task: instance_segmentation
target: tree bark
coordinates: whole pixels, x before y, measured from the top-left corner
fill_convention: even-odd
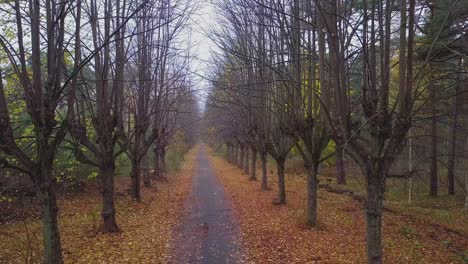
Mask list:
[[[306,222],[307,226],[312,227],[316,226],[317,224],[317,177],[318,163],[313,163],[315,164],[311,164],[311,166],[307,166],[307,201],[306,218]]]
[[[277,203],[281,205],[282,205],[286,204],[286,200],[285,181],[285,159],[278,159],[280,160],[276,160],[277,164],[278,184],[278,199]]]
[[[131,192],[132,198],[139,202],[141,201],[140,188],[140,182],[141,162],[138,160],[132,160],[131,177],[131,183],[132,181],[131,188]]]
[[[235,164],[235,147],[232,145],[229,146],[230,158],[230,162],[231,164]]]
[[[438,151],[438,143],[437,119],[438,121],[437,115],[438,115],[435,103],[435,91],[434,91],[436,87],[430,87],[432,104],[432,110],[431,108],[432,113],[431,122],[431,156],[430,179],[430,196],[438,196],[438,157],[437,159]]]
[[[262,170],[262,174],[261,189],[265,191],[266,190],[268,190],[268,183],[267,166],[267,152],[265,151],[263,152],[261,152],[260,157],[261,155]]]
[[[255,181],[257,180],[256,175],[256,171],[257,155],[257,151],[253,148],[252,147],[252,152],[251,167],[252,165],[251,170],[250,180]]]
[[[457,131],[456,125],[457,121],[457,117],[456,114],[453,118],[455,119],[450,130],[449,143],[449,149],[448,166],[447,164],[448,172],[448,194],[450,195],[454,195],[455,193],[455,173],[456,145]]]
[[[449,144],[448,170],[448,195],[455,195],[455,176],[457,152],[457,133],[460,128],[459,124],[461,111],[463,106],[463,100],[461,91],[463,91],[463,78],[462,74],[463,70],[462,57],[460,57],[458,67],[459,71],[458,82],[460,82],[456,85],[455,96],[452,100],[452,124],[450,129]]]
[[[230,160],[231,164],[235,164],[236,162],[236,154],[235,156],[236,149],[234,145],[231,145],[230,148]]]
[[[226,158],[229,163],[231,163],[231,148],[229,144],[226,144]]]
[[[245,157],[244,158],[245,154],[244,151],[244,147],[242,144],[240,147],[240,154],[238,167],[241,169],[243,169]]]
[[[251,174],[250,173],[250,168],[249,170],[250,163],[249,161],[250,157],[249,159],[250,153],[249,147],[247,144],[245,147],[245,159],[244,166],[243,170],[244,168],[244,173],[247,175]]]
[[[336,145],[336,152],[335,156],[337,177],[337,183],[341,185],[347,184],[346,183],[346,174],[344,160],[344,151],[342,146],[338,145]]]
[[[147,187],[151,187],[151,178],[149,173],[148,162],[148,154],[145,154],[143,157],[142,162],[143,176],[144,186]]]
[[[167,173],[166,158],[166,150],[164,146],[160,151],[160,160],[161,174],[163,177]]]
[[[369,264],[375,264],[382,263],[382,215],[384,184],[381,180],[386,178],[383,171],[369,169],[366,173],[367,190],[366,215],[366,228],[367,250],[367,258]]]
[[[233,148],[233,163],[234,165],[238,165],[239,164],[238,161],[238,149],[239,149],[238,145],[235,145]]]
[[[119,231],[116,221],[116,215],[114,193],[114,180],[115,164],[108,162],[110,163],[104,163],[100,168],[101,183],[103,202],[102,215],[102,222],[101,231],[105,233],[111,233]]]
[[[41,203],[42,208],[43,228],[43,233],[45,256],[45,263],[63,263],[60,236],[58,222],[58,209],[56,201],[56,194],[54,188],[51,186],[49,187],[40,188],[39,192],[39,196]]]
[[[160,151],[158,147],[155,147],[154,152],[154,165],[155,177],[156,179],[160,179],[161,177],[161,172],[160,155]]]

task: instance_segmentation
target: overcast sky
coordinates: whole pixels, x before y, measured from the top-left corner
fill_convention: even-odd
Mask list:
[[[210,0],[206,1],[199,1],[200,5],[196,12],[192,17],[190,23],[191,28],[192,54],[194,58],[191,68],[194,74],[196,82],[196,89],[200,90],[200,107],[204,107],[205,97],[209,83],[204,77],[206,76],[210,66],[211,54],[216,51],[216,46],[207,35],[208,32],[216,19],[215,9],[212,2]]]

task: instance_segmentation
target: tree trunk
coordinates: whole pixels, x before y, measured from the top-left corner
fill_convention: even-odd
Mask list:
[[[461,79],[464,80],[461,85],[462,85],[461,89],[463,92],[463,96],[460,100],[463,119],[462,123],[463,127],[463,141],[464,149],[463,154],[466,158],[467,153],[466,150],[468,146],[468,76],[467,72],[468,60],[462,58],[462,65],[464,74],[463,74]],[[465,159],[465,168],[464,172],[465,188],[465,202],[464,209],[468,212],[468,160]],[[463,41],[465,48],[468,48],[468,41]]]
[[[230,145],[228,144],[226,144],[226,158],[229,163],[231,163],[231,152]]]
[[[251,174],[250,173],[250,168],[249,170],[250,164],[249,160],[250,152],[249,147],[247,144],[245,147],[245,159],[244,166],[243,170],[244,168],[244,173],[247,175]]]
[[[151,187],[151,178],[149,173],[148,162],[148,155],[147,153],[143,156],[142,163],[143,174],[144,186],[147,187]]]
[[[306,223],[308,227],[313,227],[317,225],[317,176],[318,164],[314,163],[309,166],[306,166],[308,172],[307,175],[307,200],[306,219]]]
[[[432,126],[431,139],[431,166],[430,177],[431,175],[430,182],[430,187],[429,194],[432,196],[437,196],[438,189],[438,185],[437,164],[437,126],[436,128],[437,117],[433,117],[432,119],[432,123],[431,128]]]
[[[156,179],[160,179],[161,177],[161,171],[160,156],[160,152],[158,147],[155,147],[154,152],[154,165],[155,177]]]
[[[237,163],[236,162],[236,149],[234,145],[230,147],[231,151],[231,161],[229,161],[233,164]]]
[[[238,165],[238,145],[235,145],[233,148],[233,163],[234,165]]]
[[[408,169],[411,173],[410,178],[409,176],[408,197],[408,204],[410,205],[412,200],[413,184],[413,173],[412,175],[413,167],[413,153],[412,132],[411,127],[408,131],[408,146],[409,144],[408,154],[409,158]]]
[[[263,152],[262,152],[260,156],[261,156],[262,170],[262,176],[261,189],[264,190],[268,190],[268,185],[267,180],[268,182],[267,171],[267,152],[265,151]]]
[[[463,100],[461,91],[463,91],[463,65],[462,56],[459,59],[458,69],[459,73],[458,80],[459,83],[456,85],[455,96],[452,100],[452,125],[450,131],[449,146],[448,169],[448,195],[455,195],[455,176],[457,153],[457,133],[460,127],[459,124],[460,116],[463,105]]]
[[[164,146],[160,151],[160,161],[161,173],[162,177],[163,175],[164,177],[167,172],[166,159],[165,160],[166,154],[166,150]]]
[[[338,145],[336,145],[336,152],[335,157],[336,165],[337,179],[337,183],[340,184],[346,184],[346,174],[344,160],[344,151],[342,146]]]
[[[245,161],[244,154],[245,154],[244,151],[244,146],[242,146],[244,145],[240,146],[240,155],[238,167],[241,169],[243,169],[244,159]]]
[[[251,166],[251,171],[250,180],[254,181],[258,180],[256,178],[256,170],[257,156],[257,152],[253,147],[252,149],[252,153]]]
[[[457,117],[456,116],[452,117],[455,119],[453,126],[450,130],[449,146],[449,150],[448,165],[447,164],[448,172],[448,194],[450,195],[454,195],[455,193],[455,174],[456,144],[456,138],[457,134],[456,121]]]
[[[280,160],[276,160],[277,164],[278,184],[278,199],[277,203],[282,205],[286,204],[286,200],[285,181],[285,173],[284,175],[285,169],[285,159],[278,159]]]
[[[100,169],[101,183],[102,193],[103,199],[102,218],[102,222],[101,231],[105,233],[110,233],[119,231],[116,221],[115,201],[114,194],[114,179],[115,165],[109,162],[104,164]]]
[[[432,196],[437,196],[438,188],[438,183],[437,160],[437,155],[439,154],[437,151],[438,144],[437,133],[437,115],[438,115],[436,106],[435,91],[434,91],[436,87],[435,84],[432,88],[431,86],[429,90],[431,93],[431,111],[432,115],[431,120],[431,158],[430,187],[429,194]]]
[[[141,162],[138,160],[132,160],[131,177],[131,192],[132,198],[139,202],[141,201],[140,190],[140,182]]]
[[[46,188],[40,188],[39,195],[40,200],[42,208],[43,228],[43,233],[45,256],[45,263],[63,263],[61,244],[58,222],[58,207],[57,207],[55,190],[52,187]]]
[[[366,182],[367,184],[366,189],[367,193],[366,212],[366,228],[367,250],[367,258],[369,264],[375,264],[382,263],[382,215],[384,184],[381,180],[386,178],[383,171],[375,170],[370,170],[366,172]]]
[[[465,169],[464,173],[465,187],[465,202],[464,207],[465,211],[468,211],[468,170]],[[465,149],[468,147],[468,135],[467,137],[465,133],[464,145]],[[465,168],[468,167],[467,161],[465,161]]]

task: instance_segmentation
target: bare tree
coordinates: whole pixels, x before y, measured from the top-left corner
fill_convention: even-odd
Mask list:
[[[147,0],[141,3],[133,2],[111,1],[105,0],[104,2],[92,1],[88,3],[85,9],[89,19],[89,24],[91,32],[93,49],[95,50],[94,59],[93,79],[88,81],[80,88],[81,94],[80,99],[83,109],[77,108],[77,113],[80,117],[75,119],[71,131],[75,146],[74,150],[76,158],[81,162],[97,167],[99,171],[102,191],[102,222],[101,231],[106,232],[117,232],[119,229],[117,225],[116,216],[114,190],[115,162],[117,157],[124,152],[125,148],[117,148],[117,143],[121,138],[124,130],[122,116],[124,101],[123,95],[124,87],[125,66],[127,62],[125,38],[134,33],[127,34],[126,23],[146,6]],[[94,131],[90,132],[86,122],[90,118]]]
[[[346,30],[342,30],[340,25],[353,22],[354,16],[350,11],[352,6],[343,1],[332,1],[328,3],[316,3],[325,22],[323,28],[326,33],[330,55],[330,64],[336,70],[330,71],[332,83],[333,101],[331,112],[332,133],[335,140],[340,144],[344,144],[346,152],[360,165],[366,180],[366,230],[368,263],[382,263],[381,234],[383,198],[388,171],[397,154],[402,150],[405,136],[411,126],[412,116],[414,110],[416,89],[414,89],[413,60],[415,13],[415,1],[409,1],[408,20],[402,19],[400,25],[402,29],[408,28],[408,38],[400,38],[400,47],[408,47],[407,54],[400,57],[406,59],[398,63],[408,71],[400,73],[405,75],[406,86],[400,87],[397,99],[399,107],[395,108],[390,100],[391,50],[390,40],[393,33],[391,27],[393,7],[395,3],[391,1],[378,2],[374,1],[363,1],[361,13],[362,21],[354,26],[362,32],[360,36],[362,67],[362,97],[360,103],[363,111],[364,119],[358,126],[353,123],[352,114],[346,79],[346,54],[350,52],[352,46],[348,45],[354,36],[349,36]],[[406,10],[406,4],[404,0],[402,7]],[[404,78],[400,76],[400,84]]]
[[[7,56],[11,67],[11,73],[19,79],[18,85],[22,91],[26,104],[26,110],[31,120],[34,132],[34,136],[32,144],[33,150],[20,148],[9,114],[9,102],[5,94],[3,73],[0,68],[0,151],[13,158],[0,158],[0,168],[14,168],[25,174],[29,175],[36,188],[42,209],[43,233],[45,256],[45,263],[63,263],[59,230],[57,219],[58,209],[56,199],[56,181],[54,173],[54,162],[58,149],[65,137],[73,114],[74,100],[76,85],[76,72],[83,66],[80,56],[81,1],[58,2],[46,0],[43,6],[40,1],[29,1],[25,3],[16,0],[12,6],[15,24],[11,26],[16,32],[16,39],[14,44],[4,36],[0,36],[0,44],[3,54]],[[71,73],[64,69],[65,61],[65,53],[71,52],[70,47],[74,48],[74,63]],[[75,33],[72,37],[67,34],[66,17],[70,15],[74,16]],[[61,117],[56,115],[57,111],[66,111],[65,116]],[[30,33],[27,42],[24,33],[27,28]],[[43,64],[44,55],[47,59],[47,65]]]

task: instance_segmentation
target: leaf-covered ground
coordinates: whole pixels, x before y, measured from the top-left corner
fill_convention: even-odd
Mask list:
[[[88,191],[78,197],[59,199],[60,214],[59,219],[64,259],[65,263],[166,263],[170,241],[174,225],[178,222],[186,197],[189,192],[195,159],[196,150],[192,150],[186,157],[186,162],[180,171],[167,175],[168,182],[156,182],[157,188],[142,188],[142,203],[136,203],[125,193],[129,183],[129,178],[119,178],[116,182],[117,221],[122,232],[115,234],[102,234],[97,232],[100,221],[100,195],[97,189]],[[0,226],[0,263],[41,263],[42,244],[41,235],[41,222],[37,219],[30,219],[24,221]]]
[[[272,174],[269,178],[269,185],[272,191],[261,191],[259,182],[249,181],[247,176],[239,169],[221,158],[212,156],[211,160],[216,173],[225,188],[227,195],[230,199],[241,226],[242,238],[248,253],[249,262],[254,263],[362,263],[366,262],[365,226],[364,211],[361,204],[349,196],[319,190],[319,226],[313,229],[307,229],[304,224],[305,214],[304,210],[306,199],[305,181],[304,177],[293,177],[287,176],[286,182],[287,190],[287,206],[276,206],[272,202],[276,195],[276,180]],[[467,237],[463,235],[455,235],[447,232],[444,228],[435,226],[421,218],[405,215],[393,211],[384,213],[383,225],[384,239],[383,243],[384,251],[384,262],[389,263],[463,263],[463,259],[451,250],[453,243],[459,248],[467,247]]]

